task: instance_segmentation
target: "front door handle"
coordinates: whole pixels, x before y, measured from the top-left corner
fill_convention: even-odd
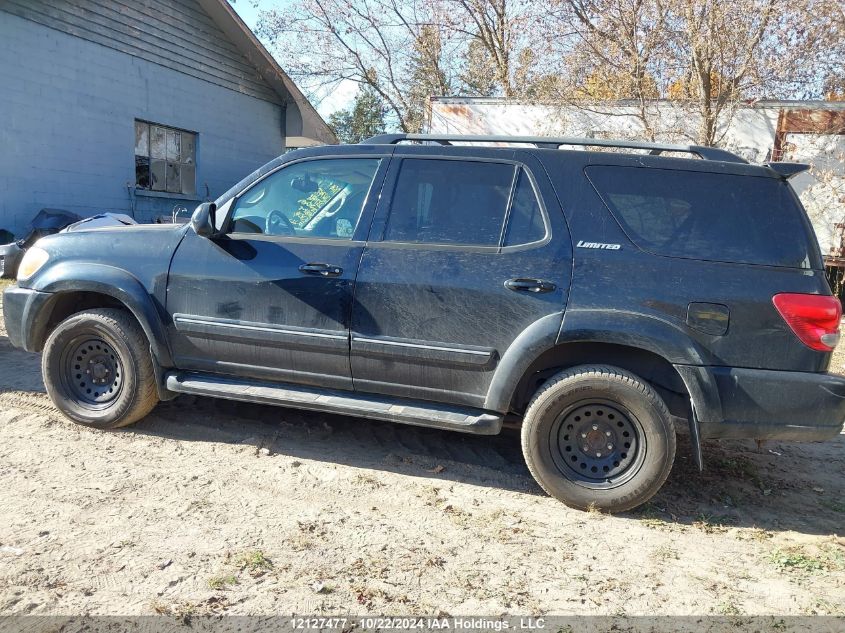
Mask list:
[[[343,269],[339,266],[322,263],[309,263],[299,266],[299,271],[306,274],[320,275],[326,277],[335,277],[339,276],[343,273]]]
[[[505,281],[504,286],[510,290],[521,292],[542,293],[550,292],[556,290],[556,285],[550,282],[538,279],[522,278],[516,278]]]

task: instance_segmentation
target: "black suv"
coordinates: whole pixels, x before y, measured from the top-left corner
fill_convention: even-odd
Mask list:
[[[676,450],[675,425],[688,425],[696,460],[701,465],[700,438],[823,440],[840,434],[845,416],[845,379],[825,373],[838,337],[841,308],[830,292],[812,227],[787,178],[806,166],[782,163],[753,166],[731,153],[712,148],[577,139],[384,135],[358,145],[322,147],[286,153],[252,174],[215,201],[198,206],[189,226],[139,226],[97,229],[42,238],[21,262],[18,285],[4,292],[5,323],[12,344],[43,355],[43,379],[54,404],[77,423],[104,429],[125,426],[146,416],[159,400],[185,393],[311,409],[480,434],[498,434],[506,418],[521,423],[522,447],[531,473],[548,493],[574,507],[622,511],[642,503],[657,491],[669,474]],[[603,146],[608,151],[584,151],[582,146]]]

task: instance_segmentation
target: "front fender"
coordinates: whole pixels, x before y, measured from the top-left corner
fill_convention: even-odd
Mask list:
[[[52,295],[54,299],[46,303],[42,310],[52,310],[55,300],[63,294],[73,292],[93,292],[109,296],[121,302],[135,316],[148,338],[155,363],[165,367],[172,366],[172,359],[160,314],[150,293],[137,278],[125,270],[104,264],[72,262],[55,264],[37,275],[30,285],[31,289]],[[42,328],[47,326],[48,318],[37,318],[33,315],[32,323],[39,323]],[[38,336],[37,340],[43,340],[43,332],[32,332],[33,337]]]

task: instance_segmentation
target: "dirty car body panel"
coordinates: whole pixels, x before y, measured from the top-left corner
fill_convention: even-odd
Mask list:
[[[826,373],[831,353],[804,345],[773,303],[777,294],[830,296],[818,248],[805,214],[782,176],[770,169],[735,162],[533,148],[374,144],[298,150],[272,161],[218,199],[214,235],[205,238],[186,226],[138,226],[97,229],[47,237],[37,243],[50,258],[35,274],[4,292],[4,318],[13,345],[40,352],[64,296],[106,297],[135,315],[148,339],[162,388],[338,412],[478,433],[497,433],[505,415],[522,416],[533,392],[554,372],[579,363],[606,362],[650,376],[676,417],[689,419],[695,437],[818,440],[837,435],[845,419],[845,379]],[[789,236],[765,226],[796,252],[748,242],[746,251],[760,250],[760,260],[747,260],[741,244],[726,238],[722,255],[700,254],[714,244],[693,202],[672,191],[718,190],[709,179],[730,183],[731,205],[756,188],[779,196]],[[633,211],[673,221],[666,235],[651,239],[627,214]],[[292,199],[298,214],[280,219],[268,201],[275,195]],[[472,224],[452,215],[437,216],[440,196],[451,196],[443,208],[474,210]],[[363,171],[330,173],[328,161],[361,161]],[[470,187],[493,179],[490,193]],[[518,218],[525,223],[519,236],[511,235]]]

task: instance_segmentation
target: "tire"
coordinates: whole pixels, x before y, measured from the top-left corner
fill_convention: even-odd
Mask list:
[[[79,424],[100,429],[113,429],[129,425],[145,417],[158,403],[156,380],[147,338],[137,321],[127,312],[119,309],[98,309],[76,313],[60,323],[48,337],[42,356],[42,376],[51,401],[69,418]]]
[[[644,503],[660,489],[671,471],[676,448],[675,430],[668,410],[662,399],[650,385],[632,373],[612,366],[591,365],[574,367],[554,375],[538,390],[527,408],[521,431],[523,454],[532,476],[547,493],[571,507],[583,510],[594,508],[605,512],[624,512]]]

